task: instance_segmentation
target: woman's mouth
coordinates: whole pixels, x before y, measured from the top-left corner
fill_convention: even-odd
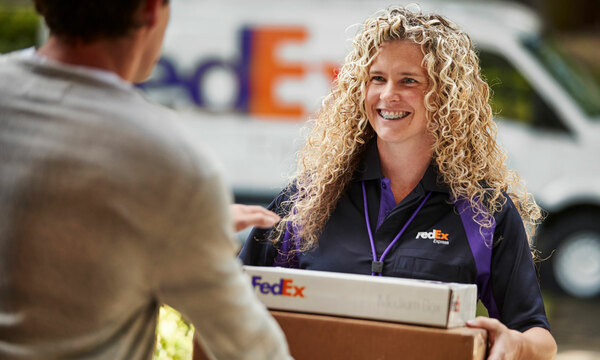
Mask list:
[[[396,120],[404,118],[410,114],[410,112],[396,111],[398,112],[392,111],[388,111],[379,109],[377,111],[381,117],[387,120]]]

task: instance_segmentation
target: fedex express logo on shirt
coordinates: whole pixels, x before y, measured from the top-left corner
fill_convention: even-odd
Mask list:
[[[303,290],[304,291],[306,286],[297,286],[293,285],[293,279],[282,278],[279,282],[274,283],[270,283],[262,280],[262,276],[252,276],[252,282],[253,288],[258,288],[262,294],[267,294],[271,293],[272,295],[279,296],[297,297],[304,298]]]
[[[445,233],[440,230],[436,229],[434,229],[430,232],[418,232],[416,236],[416,239],[433,239],[433,243],[436,244],[449,245],[449,238],[448,240],[449,233]]]

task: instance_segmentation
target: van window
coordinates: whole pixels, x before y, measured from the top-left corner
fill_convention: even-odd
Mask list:
[[[481,51],[479,55],[483,76],[491,88],[491,104],[495,116],[503,120],[518,122],[546,130],[569,132],[564,124],[525,78],[505,57],[489,52]]]
[[[540,62],[549,72],[554,78],[588,114],[592,119],[596,118],[600,118],[600,88],[594,80],[594,76],[588,71],[584,65],[577,61],[561,48],[558,42],[550,38],[532,37],[524,41],[526,47]]]

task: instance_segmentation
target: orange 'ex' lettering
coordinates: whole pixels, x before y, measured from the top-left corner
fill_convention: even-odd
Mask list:
[[[298,286],[292,285],[290,284],[294,281],[291,279],[283,279],[282,291],[282,295],[285,296],[302,297],[303,299],[304,295],[303,292],[305,288],[305,286]],[[289,291],[293,289],[294,290],[293,294]]]
[[[448,233],[443,233],[443,232],[439,230],[435,230],[435,239],[446,240],[448,240]]]

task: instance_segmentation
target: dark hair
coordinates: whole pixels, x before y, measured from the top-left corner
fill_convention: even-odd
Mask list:
[[[126,35],[131,31],[141,26],[134,16],[141,7],[145,0],[34,0],[36,10],[43,16],[52,34],[72,39],[79,39],[87,42],[101,38],[114,38]],[[170,0],[163,0],[164,5]]]

